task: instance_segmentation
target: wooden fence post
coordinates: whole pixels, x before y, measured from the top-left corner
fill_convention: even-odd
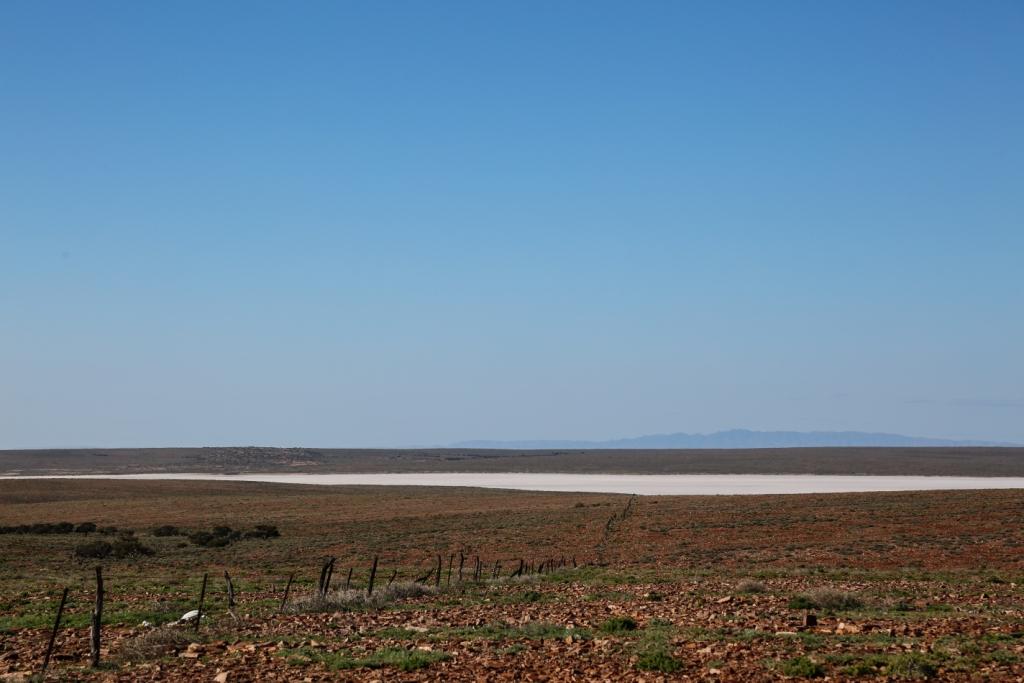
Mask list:
[[[330,590],[330,586],[332,581],[334,569],[336,558],[332,557],[330,561],[326,578],[324,586],[323,593],[324,597],[326,597]]]
[[[447,585],[451,586],[452,570],[454,558],[454,554],[451,554],[449,559],[447,575]]]
[[[196,617],[194,631],[198,632],[203,609],[208,578],[208,574],[204,573]]]
[[[55,620],[42,666],[41,673],[45,674],[49,663],[54,646],[56,637],[69,591],[65,586],[57,611]]]
[[[374,581],[377,569],[378,563],[378,556],[374,555],[369,577],[367,593],[368,597],[372,595],[374,586]]]
[[[92,616],[90,644],[91,642],[91,666],[96,669],[100,664],[101,631],[104,595],[104,588],[102,574],[102,568],[98,565],[95,569],[96,577],[96,590],[94,610]]]
[[[324,563],[322,567],[318,583],[318,596],[322,599],[326,597],[333,572],[333,569],[336,558],[330,556]]]
[[[289,596],[290,588],[294,579],[295,574],[292,572],[289,577],[285,588],[284,593],[278,612],[282,612],[286,605]]]
[[[353,572],[353,568],[351,566],[347,575],[345,586],[346,591],[350,589],[351,585],[351,580]]]
[[[436,574],[435,581],[435,587],[440,587],[441,582],[442,568],[442,557],[438,553],[437,558]]]
[[[225,569],[224,576],[226,583],[228,602],[228,608],[232,610],[235,606],[235,594],[232,580],[228,572]]]

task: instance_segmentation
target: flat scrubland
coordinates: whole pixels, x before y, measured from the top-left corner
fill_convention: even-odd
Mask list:
[[[212,447],[202,448],[94,449],[0,451],[0,474],[110,474],[180,472],[227,473],[255,472],[352,473],[418,472],[511,472],[665,474],[774,474],[1004,476],[1024,476],[1024,448],[983,447],[901,448],[849,448],[608,450],[367,449],[330,449],[239,447]]]
[[[1024,490],[770,496],[642,497],[446,488],[322,487],[203,481],[0,480],[0,526],[93,522],[108,533],[0,533],[0,674],[11,678],[39,669],[62,588],[71,590],[49,671],[53,680],[319,681],[324,680],[770,680],[829,677],[833,680],[1017,680],[1024,675]],[[277,526],[280,538],[240,538],[222,547],[200,547],[182,535],[153,535],[154,528],[171,525],[186,533],[222,526],[245,531],[261,524]],[[102,666],[88,669],[88,626],[96,563],[103,565],[107,592]],[[103,560],[75,558],[75,547],[98,540],[114,540],[128,528],[153,555]],[[170,624],[197,604],[203,573],[209,575],[204,617],[197,630]],[[324,560],[337,557],[331,589],[323,600],[313,593]],[[534,565],[557,559],[557,569],[509,578],[521,559]],[[234,615],[227,608],[224,571],[231,573],[238,595]],[[370,563],[378,555],[375,599],[364,598]],[[442,556],[442,579],[411,583],[435,566]],[[294,574],[288,605],[278,613],[288,576]],[[471,580],[477,556],[485,565],[479,582]],[[462,583],[457,576],[458,554],[467,558]],[[450,582],[447,571],[450,556],[456,557]],[[807,613],[818,623],[804,626]],[[350,591],[343,591],[351,567]]]

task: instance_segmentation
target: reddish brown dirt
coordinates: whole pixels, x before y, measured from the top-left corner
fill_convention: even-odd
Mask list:
[[[774,680],[788,675],[821,673],[836,679],[939,677],[950,680],[1019,680],[1024,673],[1022,491],[731,497],[654,497],[631,500],[625,496],[444,489],[325,488],[213,482],[0,481],[0,525],[69,520],[132,528],[155,557],[104,562],[108,591],[105,670],[85,670],[92,563],[72,558],[77,535],[0,535],[0,676],[38,669],[61,585],[73,588],[67,624],[60,634],[53,669],[64,678],[107,680],[209,680],[226,671],[230,680],[655,680],[660,677],[683,679]],[[295,599],[308,596],[324,555],[338,556],[335,586],[352,565],[357,586],[364,585],[369,557],[381,556],[380,582],[398,568],[400,581],[424,573],[437,558],[460,552],[502,562],[505,576],[520,557],[536,562],[565,556],[589,567],[515,582],[483,583],[395,601],[378,609],[274,615],[285,575],[296,571]],[[198,548],[180,537],[154,538],[148,530],[162,523],[204,529],[220,523],[243,529],[257,523],[277,523],[283,537],[268,541],[244,540],[224,548]],[[141,621],[163,623],[194,605],[202,572],[213,577],[207,606],[210,617],[197,636],[166,627],[170,643],[148,650],[139,643],[154,632]],[[447,658],[414,670],[328,667],[365,659],[392,648],[408,653],[443,653]],[[819,624],[805,629],[796,596],[824,589],[854,596],[856,604],[814,608]],[[227,569],[241,590],[237,622],[226,611],[221,573]],[[643,654],[656,645],[672,663],[670,673],[644,670]],[[601,627],[618,615],[636,620],[636,631],[606,633]],[[760,584],[749,594],[741,583],[752,578]]]

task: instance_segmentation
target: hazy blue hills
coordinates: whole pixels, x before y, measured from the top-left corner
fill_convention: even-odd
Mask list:
[[[450,446],[457,448],[505,449],[527,450],[532,449],[733,449],[756,448],[831,447],[954,447],[977,446],[1010,446],[1014,444],[972,440],[954,440],[906,436],[896,434],[857,432],[834,432],[758,431],[736,429],[706,434],[677,433],[650,435],[603,441],[567,440],[535,440],[501,441],[476,440],[459,442]]]

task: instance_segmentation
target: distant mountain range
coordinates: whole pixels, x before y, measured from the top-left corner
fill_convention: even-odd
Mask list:
[[[971,440],[954,440],[918,437],[881,433],[853,432],[830,432],[756,431],[735,429],[707,434],[678,433],[650,435],[603,441],[563,440],[538,440],[504,441],[472,440],[451,444],[453,448],[504,449],[526,450],[541,449],[731,449],[756,448],[833,447],[953,447],[976,446],[1012,446],[1016,444]]]

